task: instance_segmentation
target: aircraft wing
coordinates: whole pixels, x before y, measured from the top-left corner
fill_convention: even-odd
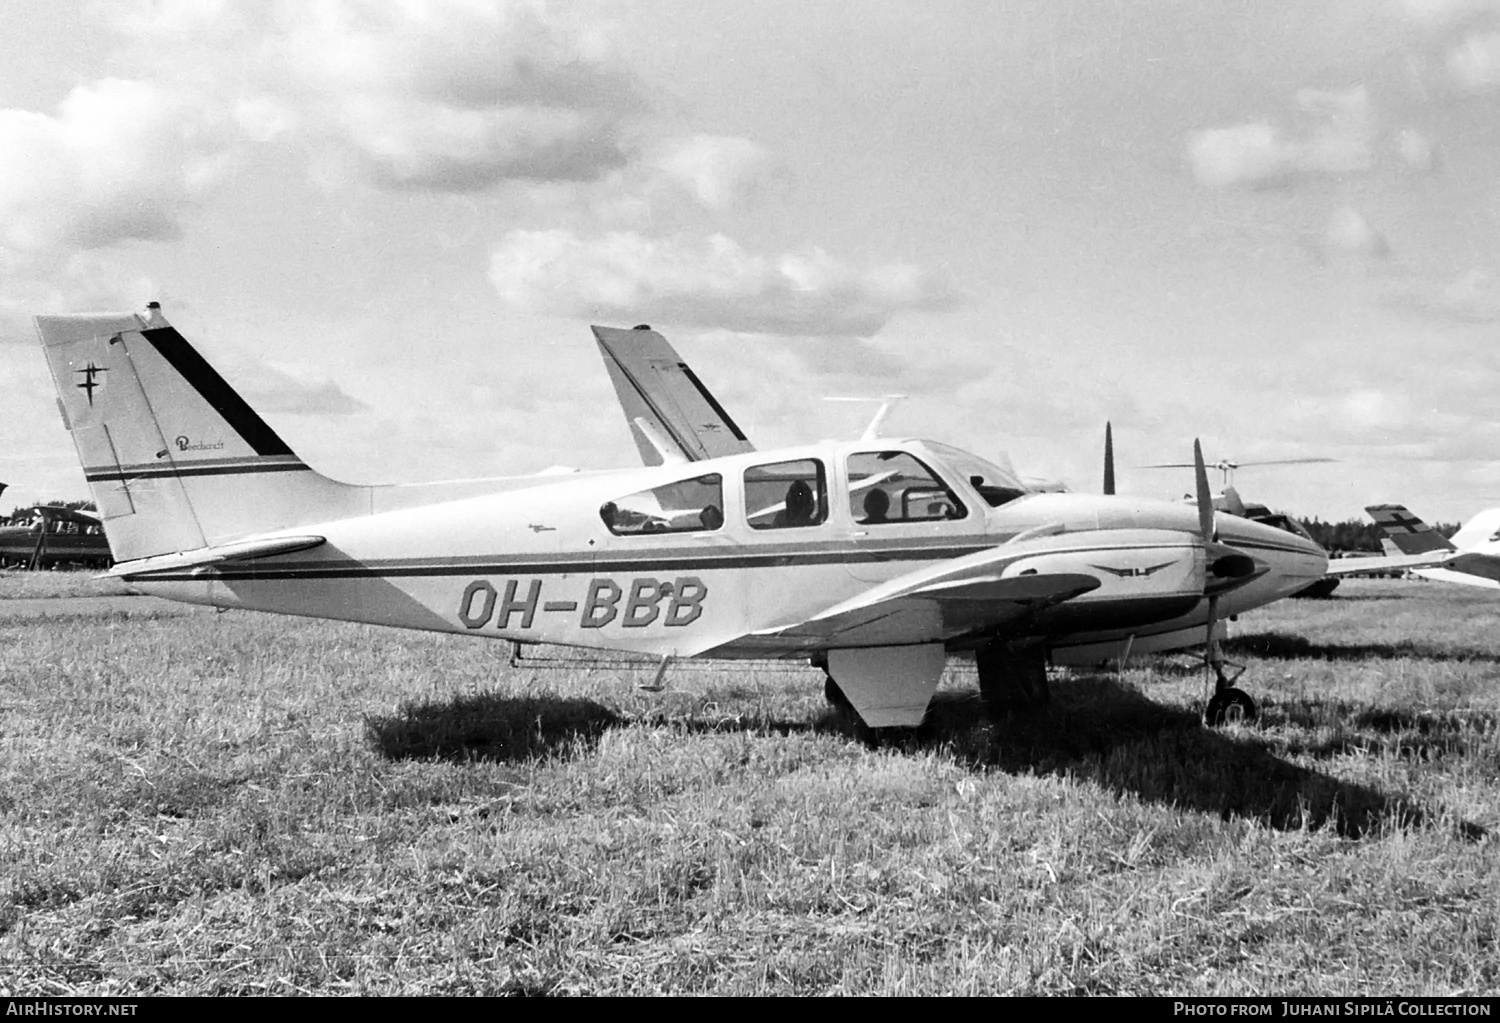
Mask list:
[[[1331,577],[1351,576],[1365,573],[1398,571],[1442,567],[1450,567],[1454,552],[1439,550],[1424,554],[1405,554],[1389,556],[1336,558],[1329,561],[1325,575]],[[1500,559],[1493,559],[1499,564]]]
[[[998,548],[932,566],[878,585],[803,622],[761,630],[757,635],[808,641],[810,646],[894,645],[948,641],[985,632],[1033,610],[1065,601],[1098,588],[1102,582],[1090,574],[1076,573],[1001,575],[1005,562],[1014,561],[1014,552]]]
[[[629,330],[594,326],[592,330],[644,464],[662,465],[668,453],[693,461],[753,451],[754,447],[730,416],[661,334],[644,327]]]

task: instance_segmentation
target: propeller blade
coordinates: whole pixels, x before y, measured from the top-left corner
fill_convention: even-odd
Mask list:
[[[1103,482],[1103,494],[1112,495],[1116,494],[1115,483],[1115,466],[1111,423],[1107,421],[1105,435]]]
[[[1198,509],[1200,532],[1205,543],[1212,542],[1214,535],[1214,511],[1212,494],[1209,488],[1206,469],[1199,440],[1194,440],[1194,463],[1196,487],[1196,500]]]

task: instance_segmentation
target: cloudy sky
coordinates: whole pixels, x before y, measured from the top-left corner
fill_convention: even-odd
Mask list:
[[[869,412],[821,396],[909,394],[887,428],[1011,455],[1023,471],[1097,490],[1104,421],[1114,420],[1123,491],[1173,497],[1191,488],[1188,474],[1128,467],[1186,458],[1197,435],[1211,459],[1336,458],[1337,464],[1241,471],[1241,492],[1299,514],[1345,519],[1373,501],[1400,500],[1431,519],[1460,520],[1500,497],[1500,0],[945,0],[758,0],[754,3],[461,0],[7,0],[0,69],[0,474],[12,487],[2,505],[86,494],[30,325],[34,313],[140,308],[152,298],[310,463],[336,477],[369,483],[631,464],[637,458],[587,327],[649,322],[671,339],[762,448],[859,433]]]

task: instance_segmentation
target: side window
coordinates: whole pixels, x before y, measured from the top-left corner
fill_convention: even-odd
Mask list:
[[[747,522],[754,529],[774,529],[812,526],[826,521],[828,512],[826,478],[822,462],[814,458],[756,466],[746,470],[744,480]]]
[[[600,508],[600,518],[614,535],[715,531],[724,523],[722,477],[717,473],[675,482],[607,502]]]
[[[966,509],[949,487],[923,463],[908,453],[897,451],[855,453],[848,460],[851,515],[858,524],[877,524],[961,519],[967,515]]]

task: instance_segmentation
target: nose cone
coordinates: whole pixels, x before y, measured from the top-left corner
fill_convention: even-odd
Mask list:
[[[1268,567],[1264,574],[1245,586],[1226,595],[1226,613],[1237,613],[1292,595],[1325,576],[1327,568],[1327,554],[1320,546],[1306,537],[1262,523],[1227,515],[1218,515],[1216,521],[1220,541]]]

